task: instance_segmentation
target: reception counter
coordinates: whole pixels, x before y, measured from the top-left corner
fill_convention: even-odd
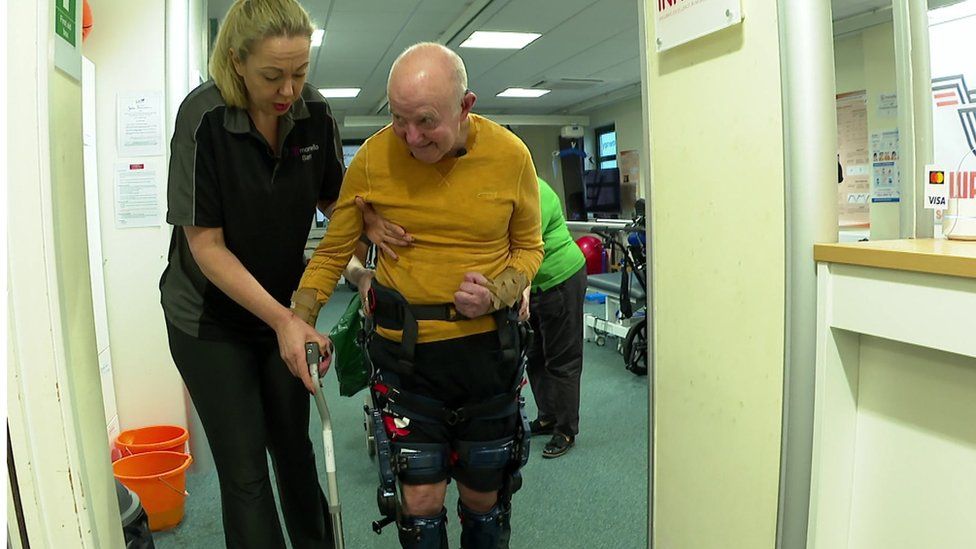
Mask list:
[[[809,549],[924,547],[957,548],[976,547],[976,427],[976,243],[924,239],[817,245],[814,250],[818,278],[817,347],[812,468],[808,542]]]

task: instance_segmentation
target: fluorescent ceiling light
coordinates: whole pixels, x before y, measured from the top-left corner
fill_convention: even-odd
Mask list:
[[[321,88],[317,90],[326,98],[354,98],[358,96],[362,88]]]
[[[551,90],[538,88],[519,88],[511,87],[496,95],[499,97],[533,98],[541,97],[543,95],[550,93]]]
[[[459,47],[466,48],[509,49],[520,49],[542,36],[538,33],[504,32],[485,31],[476,31],[463,42]]]
[[[322,44],[325,32],[324,29],[314,29],[311,38],[311,47],[318,47]]]

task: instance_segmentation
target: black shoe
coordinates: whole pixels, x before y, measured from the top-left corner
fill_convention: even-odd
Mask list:
[[[549,435],[554,433],[555,421],[544,421],[541,419],[536,419],[529,422],[531,436],[542,435]]]
[[[566,435],[559,433],[555,433],[545,447],[543,451],[543,458],[555,458],[563,455],[574,445],[575,437]]]

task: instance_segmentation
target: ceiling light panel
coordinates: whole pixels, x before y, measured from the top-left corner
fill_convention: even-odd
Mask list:
[[[322,44],[324,37],[325,32],[324,29],[314,29],[311,38],[311,47],[318,47]]]
[[[463,42],[459,46],[463,48],[504,49],[518,50],[523,48],[540,37],[540,33],[507,32],[495,31],[476,31]]]
[[[326,98],[354,98],[358,96],[362,88],[321,88],[317,90]]]
[[[522,98],[537,98],[549,93],[552,91],[548,89],[532,88],[520,88],[510,87],[498,94],[497,97]]]

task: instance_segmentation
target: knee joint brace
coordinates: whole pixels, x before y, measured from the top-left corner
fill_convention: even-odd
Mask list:
[[[513,461],[515,444],[513,436],[485,442],[477,442],[457,441],[458,464],[463,468],[470,469],[484,469],[495,470],[507,468]]]
[[[498,547],[508,515],[498,503],[485,513],[478,513],[468,508],[459,500],[458,505],[458,514],[462,527],[461,544],[464,549],[494,549]]]
[[[446,509],[442,509],[438,515],[427,517],[416,517],[404,516],[398,526],[398,535],[402,547],[408,549],[447,549],[446,522]]]
[[[393,442],[394,458],[397,473],[400,479],[408,483],[427,483],[449,471],[448,452],[449,446],[445,443],[415,443]]]

